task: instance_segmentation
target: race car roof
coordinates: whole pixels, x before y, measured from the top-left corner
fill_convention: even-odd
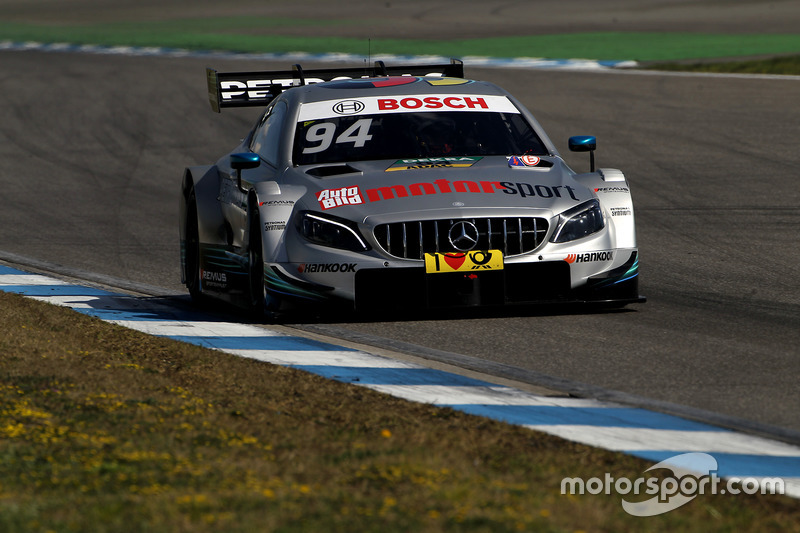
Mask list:
[[[401,98],[406,97],[422,99],[429,97],[434,98],[446,95],[475,95],[505,97],[509,95],[506,91],[489,82],[457,78],[410,76],[395,76],[383,78],[370,78],[334,81],[295,88],[285,96],[298,103],[305,104],[323,101],[357,98],[365,99],[389,97]]]

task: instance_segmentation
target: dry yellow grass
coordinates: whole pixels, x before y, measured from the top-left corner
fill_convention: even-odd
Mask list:
[[[701,496],[672,513],[645,519],[629,516],[621,509],[619,496],[562,496],[559,484],[564,477],[639,477],[649,465],[634,458],[598,450],[479,417],[410,402],[300,372],[142,334],[12,294],[0,293],[0,530],[6,532],[53,531],[384,531],[800,531],[800,509],[796,501],[785,497]]]

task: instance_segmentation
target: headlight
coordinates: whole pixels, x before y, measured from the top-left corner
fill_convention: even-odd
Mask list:
[[[592,234],[600,230],[604,227],[604,220],[598,199],[593,199],[562,213],[559,217],[558,227],[550,241],[554,243],[560,243],[572,241]]]
[[[301,212],[299,219],[299,231],[306,239],[313,243],[325,246],[359,252],[367,251],[371,248],[361,237],[355,224],[350,221],[327,215],[321,215],[310,212]]]

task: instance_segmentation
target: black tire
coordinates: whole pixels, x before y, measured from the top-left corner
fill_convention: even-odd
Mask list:
[[[252,208],[249,219],[248,269],[249,287],[249,306],[256,318],[276,318],[281,306],[281,301],[267,291],[265,283],[261,225],[260,215],[257,208]]]
[[[197,213],[196,199],[193,189],[187,200],[187,210],[185,230],[185,270],[184,274],[185,280],[185,284],[193,301],[197,303],[201,302],[203,298],[201,290],[200,255],[199,235]]]
[[[249,306],[254,313],[259,314],[263,313],[265,305],[265,294],[262,240],[260,228],[260,215],[256,209],[250,211],[249,219],[248,268],[249,290]]]

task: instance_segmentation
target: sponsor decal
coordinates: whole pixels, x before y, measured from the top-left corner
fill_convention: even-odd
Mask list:
[[[463,165],[455,165],[448,163],[428,163],[424,164],[411,165],[398,167],[391,167],[386,170],[388,172],[390,171],[407,170],[434,169],[439,168],[453,168],[459,166],[465,166]]]
[[[617,192],[630,193],[629,189],[626,187],[604,187],[602,188],[596,188],[595,187],[594,192],[604,192],[602,193]]]
[[[521,197],[562,198],[568,197],[574,200],[579,201],[574,188],[567,185],[552,186],[513,182],[453,180],[439,179],[432,182],[422,182],[409,185],[389,185],[365,190],[363,197],[358,187],[346,187],[339,189],[327,189],[317,193],[317,199],[323,209],[330,209],[343,205],[364,204],[364,196],[368,202],[375,202],[417,196],[454,193],[469,193],[492,194],[501,191],[506,194],[517,195]]]
[[[590,252],[579,254],[568,254],[564,261],[570,264],[586,262],[592,262],[613,261],[613,251],[603,251],[601,252]]]
[[[394,163],[390,167],[386,169],[386,172],[402,170],[411,170],[433,168],[463,168],[470,167],[483,157],[465,157],[444,157],[411,159],[405,159],[399,160]]]
[[[270,85],[278,85],[282,87],[290,87],[294,84],[292,79],[252,79],[245,81],[220,81],[220,94],[223,101],[228,101],[240,96],[246,95],[248,99],[263,99],[270,96]],[[309,83],[320,82],[323,80],[315,81],[305,80]]]
[[[409,84],[417,82],[419,78],[412,76],[391,76],[389,77],[374,79],[347,79],[333,80],[326,85],[327,88],[338,89],[373,88],[390,87]]]
[[[611,214],[611,216],[630,216],[632,215],[632,211],[630,208],[626,207],[612,207],[610,208]]]
[[[548,168],[554,166],[551,162],[544,160],[537,156],[525,155],[523,156],[507,156],[509,167],[514,168],[522,168],[531,167]]]
[[[220,94],[223,101],[229,101],[245,95],[249,99],[263,99],[270,96],[270,85],[277,85],[283,88],[293,87],[298,82],[292,78],[277,78],[275,79],[250,79],[241,81],[229,80],[220,80]],[[420,78],[409,76],[394,76],[380,79],[341,79],[330,83],[327,87],[351,89],[358,88],[371,88],[403,85],[416,82]],[[322,78],[306,77],[305,81],[307,85],[325,82]]]
[[[375,79],[371,82],[375,88],[388,87],[398,86],[413,83],[420,79],[416,77],[406,76],[390,76],[390,77]]]
[[[428,163],[422,164],[413,165],[398,167],[391,167],[385,171],[410,170],[428,169],[443,168],[453,168],[457,166],[464,166],[462,165],[455,165],[448,163]]]
[[[495,193],[500,182],[484,181],[455,181],[440,179],[432,182],[427,182],[411,184],[407,187],[403,185],[384,186],[366,190],[365,192],[367,199],[371,202],[414,196],[437,194],[443,194],[455,192]]]
[[[352,115],[360,113],[364,110],[365,106],[363,103],[357,100],[343,100],[333,105],[332,109],[336,114],[343,115]]]
[[[272,221],[268,222],[264,222],[264,231],[273,231],[284,230],[286,227],[286,221]]]
[[[301,104],[297,123],[301,123],[350,115],[372,115],[417,112],[461,111],[466,112],[498,112],[519,114],[520,112],[507,97],[494,95],[446,94],[419,94],[411,96],[399,96],[395,97],[383,96],[365,96],[357,99],[343,100],[328,100]]]
[[[394,164],[414,164],[437,163],[445,162],[455,164],[461,164],[465,166],[470,166],[478,161],[479,161],[483,158],[481,157],[455,156],[457,157],[440,157],[426,158],[404,159],[399,160]]]
[[[267,201],[263,201],[258,204],[261,206],[291,206],[295,204],[295,202],[290,200],[271,200]]]
[[[299,273],[342,273],[355,272],[357,264],[355,263],[312,263],[308,264],[300,264],[297,269]]]
[[[498,182],[504,188],[503,192],[507,194],[520,194],[523,198],[529,196],[536,196],[544,198],[558,198],[565,197],[561,195],[567,195],[572,199],[577,201],[578,199],[575,195],[575,189],[570,186],[556,186],[552,187],[544,185],[534,185],[527,183]]]
[[[316,197],[322,209],[325,210],[337,207],[343,205],[355,205],[364,203],[359,187],[344,187],[337,189],[326,189],[317,193]]]
[[[447,96],[443,97],[435,96],[429,96],[425,97],[385,98],[379,98],[377,102],[379,110],[395,110],[404,109],[408,110],[429,109],[444,109],[448,110],[473,109],[479,109],[488,110],[489,106],[484,98],[479,96]]]
[[[213,287],[222,288],[227,287],[227,277],[226,273],[222,272],[211,271],[205,270],[201,270],[201,277],[204,286],[209,287]]]
[[[472,83],[472,80],[468,80],[457,78],[441,77],[443,78],[433,79],[428,78],[424,80],[429,84],[433,86],[445,86],[462,85]]]
[[[503,253],[499,250],[489,250],[487,251],[475,251],[460,253],[425,253],[425,261],[426,273],[466,272],[488,270],[503,270]]]

